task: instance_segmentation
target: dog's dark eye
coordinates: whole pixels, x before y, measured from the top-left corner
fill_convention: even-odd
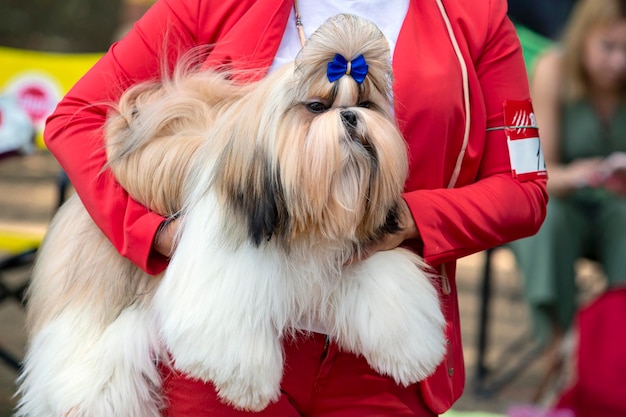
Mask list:
[[[371,104],[371,102],[369,101],[364,101],[360,103],[359,102],[358,106],[364,108],[370,108]]]
[[[311,102],[306,105],[307,109],[312,112],[315,113],[321,113],[327,110],[328,108],[324,103],[320,102]]]

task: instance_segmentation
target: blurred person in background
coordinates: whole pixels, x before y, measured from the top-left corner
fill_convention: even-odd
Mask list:
[[[523,275],[535,334],[543,345],[557,341],[571,325],[576,309],[575,261],[582,257],[592,257],[600,262],[610,286],[626,281],[626,77],[626,0],[581,0],[575,7],[565,29],[562,41],[538,59],[531,80],[531,93],[549,175],[548,190],[550,197],[547,218],[537,235],[511,244]]]

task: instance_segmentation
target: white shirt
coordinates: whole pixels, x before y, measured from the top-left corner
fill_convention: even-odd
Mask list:
[[[382,31],[388,41],[392,58],[399,33],[409,7],[409,0],[299,0],[298,5],[305,34],[307,38],[330,17],[342,13],[347,13],[357,15],[373,21]],[[270,72],[285,64],[294,60],[301,47],[299,36],[295,23],[295,12],[292,8],[289,20],[280,45],[270,70]]]

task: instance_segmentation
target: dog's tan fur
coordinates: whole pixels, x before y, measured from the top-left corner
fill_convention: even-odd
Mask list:
[[[444,355],[443,320],[436,295],[419,257],[400,249],[345,268],[346,261],[396,226],[396,210],[408,169],[406,147],[391,114],[391,74],[389,50],[382,34],[373,24],[346,14],[330,20],[313,35],[294,63],[257,82],[244,84],[230,80],[230,74],[182,69],[167,80],[137,85],[126,92],[105,126],[108,168],[132,198],[164,217],[182,215],[180,245],[165,276],[150,276],[119,255],[89,217],[78,198],[72,198],[61,209],[51,225],[35,267],[28,303],[29,351],[21,381],[19,416],[158,417],[161,397],[156,363],[171,355],[176,367],[194,377],[213,381],[221,398],[237,407],[258,410],[277,398],[282,367],[281,337],[295,327],[325,323],[329,333],[346,349],[365,355],[375,369],[393,376],[399,383],[408,384],[428,375]],[[326,66],[336,52],[352,59],[362,53],[370,68],[362,85],[346,76],[331,84],[326,77]],[[96,363],[112,348],[117,353],[112,366]],[[349,110],[356,118],[355,126],[347,126],[342,114]],[[328,106],[323,112],[312,111],[309,104],[316,101]],[[424,327],[424,341],[414,334]],[[42,380],[54,381],[50,392]]]

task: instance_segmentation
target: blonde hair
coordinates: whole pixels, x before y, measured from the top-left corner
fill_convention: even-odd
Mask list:
[[[562,38],[563,56],[563,95],[566,100],[573,101],[583,99],[589,95],[589,79],[584,66],[584,46],[589,33],[595,29],[606,26],[626,18],[626,0],[580,0],[574,8]],[[626,84],[622,89],[622,94],[626,100]]]

